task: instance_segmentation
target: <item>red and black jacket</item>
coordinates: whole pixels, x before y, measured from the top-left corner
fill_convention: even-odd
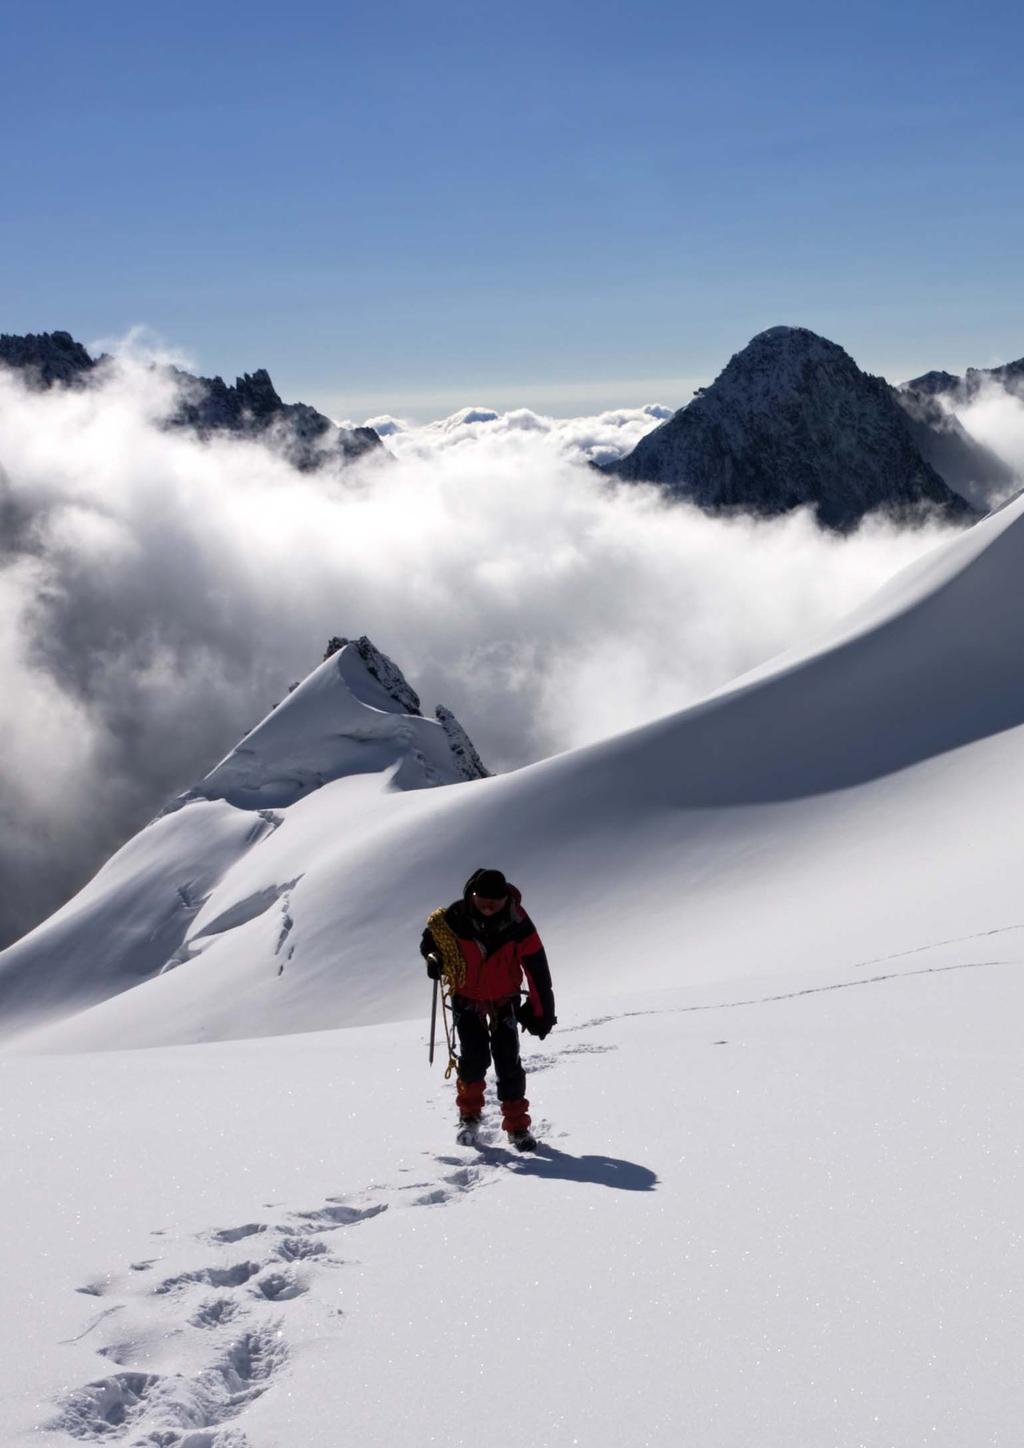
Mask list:
[[[473,909],[470,898],[477,871],[466,883],[462,898],[445,908],[445,918],[456,939],[465,964],[465,978],[458,991],[459,997],[476,1002],[493,1002],[518,996],[525,976],[528,993],[528,1005],[536,1023],[551,1026],[556,1018],[550,971],[543,945],[531,919],[522,906],[520,890],[510,884],[508,904],[495,915],[485,918]],[[441,954],[428,928],[424,932],[420,948],[422,955]]]

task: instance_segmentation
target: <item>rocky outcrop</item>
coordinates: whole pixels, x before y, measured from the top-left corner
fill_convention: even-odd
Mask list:
[[[422,717],[421,701],[415,690],[410,686],[399,668],[390,657],[377,648],[366,635],[353,640],[335,635],[329,640],[323,656],[324,662],[346,647],[351,647],[362,661],[367,671],[405,714]]]
[[[266,369],[244,374],[231,387],[220,377],[204,378],[173,367],[169,369],[179,385],[179,405],[166,421],[167,427],[187,428],[201,437],[230,434],[264,442],[285,456],[293,466],[307,472],[331,461],[349,461],[381,447],[380,437],[370,428],[341,428],[308,404],[282,402]],[[90,380],[100,359],[95,359],[66,331],[50,333],[0,336],[0,363],[18,370],[32,387],[80,385]]]
[[[69,385],[81,382],[97,364],[84,347],[65,330],[50,333],[20,335],[0,334],[0,364],[19,370],[29,385],[38,388],[45,388],[55,384]]]
[[[490,777],[490,771],[486,768],[468,735],[452,711],[443,706],[436,707],[435,716],[445,732],[452,753],[466,779]]]
[[[917,394],[934,397],[944,396],[956,391],[963,380],[958,376],[942,370],[933,370],[901,385],[901,390],[906,390]]]
[[[227,432],[269,442],[300,470],[314,470],[332,457],[348,461],[380,446],[380,439],[371,428],[340,429],[324,415],[305,403],[284,404],[265,369],[241,375],[231,387],[220,377],[202,378],[174,369],[181,384],[182,401],[170,420],[171,425],[190,428],[202,437]]]
[[[645,437],[627,458],[607,466],[609,471],[629,480],[654,482],[712,512],[741,511],[767,517],[810,506],[823,526],[842,531],[852,528],[869,512],[881,509],[902,516],[926,506],[951,519],[969,522],[977,510],[946,484],[915,443],[905,413],[886,380],[862,372],[842,348],[804,328],[777,326],[757,336],[731,360],[712,385],[699,391],[691,403]]]

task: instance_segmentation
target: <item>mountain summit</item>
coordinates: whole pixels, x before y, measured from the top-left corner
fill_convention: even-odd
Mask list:
[[[863,372],[843,348],[803,327],[775,326],[757,335],[691,403],[642,439],[632,453],[608,469],[626,479],[659,483],[710,511],[738,509],[771,516],[810,504],[822,524],[841,531],[852,527],[868,512],[881,507],[899,513],[928,503],[952,519],[968,521],[976,510],[944,482],[912,439],[906,416],[888,382]]]
[[[316,795],[330,794],[335,803],[325,845],[348,837],[358,848],[368,821],[386,818],[393,799],[409,792],[430,796],[489,774],[452,711],[439,706],[435,720],[422,716],[419,698],[396,664],[366,637],[330,640],[325,658],[197,784],[169,803],[159,816],[123,846],[75,899],[0,956],[0,1021],[4,1034],[29,1013],[44,1017],[70,1003],[81,1008],[183,966],[240,925],[261,921],[268,929],[267,984],[277,982],[293,949],[291,895],[306,868],[290,869],[269,886],[262,878],[223,908],[213,897],[226,879],[243,880],[265,851],[276,852]],[[87,937],[97,949],[89,960],[82,944]],[[38,948],[46,954],[47,966],[37,971]]]

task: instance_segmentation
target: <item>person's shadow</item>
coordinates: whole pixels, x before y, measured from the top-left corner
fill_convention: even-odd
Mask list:
[[[540,1144],[535,1152],[526,1154],[514,1153],[499,1147],[480,1145],[479,1154],[491,1164],[505,1166],[519,1174],[594,1184],[625,1191],[652,1191],[658,1184],[657,1174],[645,1167],[626,1160],[600,1155],[572,1156],[546,1144]]]

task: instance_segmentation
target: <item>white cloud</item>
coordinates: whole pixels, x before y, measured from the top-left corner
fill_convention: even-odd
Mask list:
[[[1024,398],[994,382],[987,382],[969,402],[955,407],[955,414],[962,425],[976,440],[988,446],[1020,476],[1024,478]]]
[[[523,409],[486,418],[465,415],[420,429],[397,423],[388,441],[396,455],[332,472],[300,475],[264,446],[231,438],[203,443],[156,421],[174,404],[169,384],[130,357],[93,390],[27,393],[12,375],[0,376],[0,593],[4,690],[0,782],[6,825],[0,845],[9,931],[50,908],[168,797],[204,773],[318,658],[329,635],[367,633],[406,670],[428,705],[450,703],[491,767],[512,767],[681,707],[836,617],[943,535],[936,525],[903,534],[870,522],[847,540],[821,533],[805,514],[767,523],[713,520],[648,488],[617,483],[584,464],[626,450],[668,410],[625,409],[591,418],[551,419]]]
[[[554,418],[523,407],[502,413],[480,406],[464,408],[443,419],[419,427],[388,416],[368,420],[366,424],[389,438],[390,449],[397,457],[426,456],[441,450],[493,441],[508,434],[531,433],[546,440],[552,457],[606,463],[628,454],[645,434],[671,416],[673,410],[660,404],[648,404],[642,407],[618,409],[588,417]]]

